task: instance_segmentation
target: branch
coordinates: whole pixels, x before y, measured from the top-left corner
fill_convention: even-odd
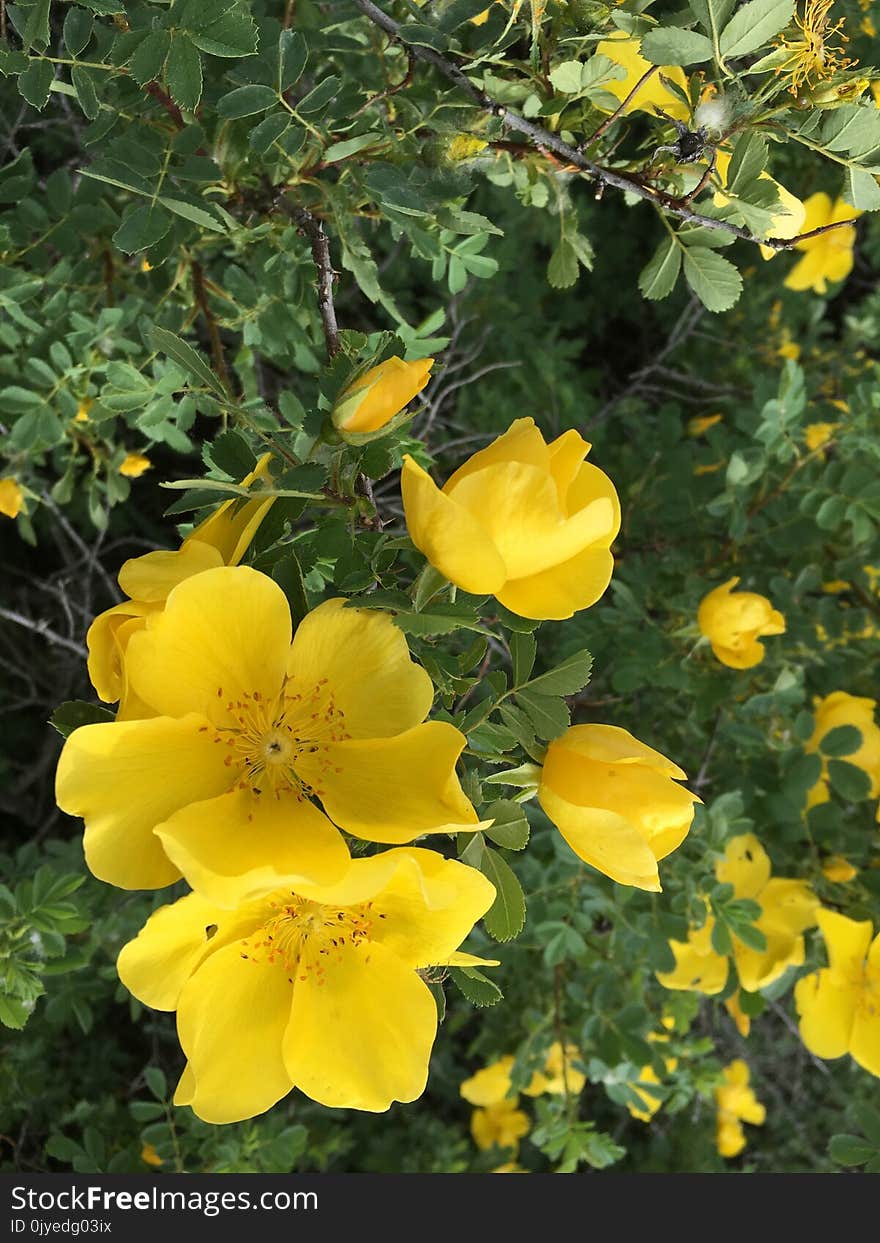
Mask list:
[[[616,110],[606,117],[595,131],[582,145],[582,149],[586,149],[596,141],[624,111],[637,93],[655,72],[659,72],[659,66],[652,64],[642,75],[630,91],[621,102]]]
[[[839,227],[852,227],[852,220],[826,225],[789,239],[774,237],[756,237],[743,227],[693,211],[684,201],[645,185],[638,175],[618,172],[594,163],[557,135],[526,118],[509,107],[494,100],[470,81],[460,66],[429,47],[407,43],[402,40],[412,57],[435,67],[450,81],[461,89],[486,112],[499,119],[509,128],[527,136],[538,151],[551,153],[567,162],[574,171],[578,171],[596,181],[602,187],[609,186],[647,200],[671,215],[706,228],[726,233],[753,244],[768,247],[776,251],[791,250],[800,243]],[[399,38],[402,27],[370,0],[354,0],[355,6],[371,21],[392,38]]]
[[[216,319],[209,306],[202,267],[197,260],[191,259],[191,270],[194,296],[207,325],[214,368],[224,388],[232,396],[233,390],[227,365],[222,341]]]
[[[89,654],[84,646],[53,631],[45,621],[36,621],[14,611],[0,607],[0,617],[25,628],[45,638],[50,644],[64,648],[84,658]]]
[[[333,358],[340,349],[337,321],[333,299],[333,283],[335,275],[329,252],[329,242],[323,223],[308,210],[288,203],[282,196],[278,201],[283,210],[294,220],[302,232],[308,236],[318,277],[318,303],[329,359]]]

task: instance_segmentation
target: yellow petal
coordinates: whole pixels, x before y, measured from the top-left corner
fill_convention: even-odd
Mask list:
[[[827,281],[825,271],[825,254],[820,250],[816,250],[803,256],[789,272],[784,281],[784,286],[795,291],[804,291],[810,289],[823,296],[827,290]],[[802,245],[795,249],[803,249]]]
[[[442,963],[437,963],[436,965],[455,967],[471,967],[475,968],[494,967],[501,965],[498,959],[486,959],[460,950],[447,955]]]
[[[369,370],[341,394],[333,412],[333,424],[347,432],[366,433],[381,429],[396,415],[427,385],[434,359],[428,358],[406,362],[395,355]]]
[[[324,886],[341,878],[350,865],[350,855],[338,830],[316,807],[294,792],[265,793],[259,796],[247,789],[226,793],[217,798],[189,804],[167,820],[155,831],[165,850],[190,885],[212,902],[229,907],[288,885],[296,887],[300,881]]]
[[[800,1035],[806,1047],[818,1057],[830,1059],[843,1056],[849,1049],[858,998],[857,993],[844,976],[833,970],[823,969],[798,979],[794,992],[795,1003],[800,1019]]]
[[[428,988],[412,968],[406,966],[383,944],[348,945],[328,966],[323,984],[311,972],[296,981],[292,1013],[284,1039],[284,1061],[291,1079],[308,1097],[330,1108],[354,1108],[372,1112],[385,1112],[394,1101],[414,1101],[424,1090],[437,1023],[436,1006]]]
[[[761,925],[766,924],[798,934],[815,925],[820,904],[807,882],[788,878],[773,878],[765,886],[758,899],[762,908]]]
[[[222,563],[231,566],[238,565],[275,500],[274,496],[263,498],[258,494],[252,500],[228,500],[194,529],[184,542],[181,552],[195,544],[210,546],[218,552]],[[241,486],[248,487],[258,480],[271,481],[270,465],[273,454],[268,453],[261,456],[254,470],[241,481]]]
[[[832,202],[829,196],[823,192],[816,192],[804,201],[805,214],[802,227],[802,231],[806,233],[825,226],[831,222]],[[813,247],[814,243],[809,241],[798,244],[797,249],[807,251]]]
[[[121,589],[134,601],[157,604],[164,602],[174,587],[189,577],[221,565],[223,560],[217,550],[204,543],[185,543],[180,549],[173,551],[156,551],[125,561],[119,572],[118,579]]]
[[[738,648],[734,649],[712,642],[711,648],[716,658],[722,663],[731,668],[742,670],[752,668],[761,663],[765,654],[765,647],[760,641],[745,642]]]
[[[549,444],[549,468],[556,485],[560,509],[569,515],[577,505],[571,506],[567,503],[569,492],[582,466],[591,446],[576,430],[570,429]]]
[[[871,943],[873,929],[871,921],[855,921],[828,909],[820,908],[817,914],[817,920],[824,939],[831,969],[836,972],[846,975],[858,974],[861,970]]]
[[[769,857],[755,834],[748,833],[734,837],[728,842],[723,859],[715,863],[715,876],[719,882],[733,884],[735,897],[739,899],[756,898],[768,882],[771,872],[771,865]]]
[[[559,796],[549,786],[541,785],[538,794],[540,805],[571,848],[580,858],[619,883],[654,892],[661,890],[657,868],[657,860],[644,838],[632,824],[621,815],[598,808],[580,806]]]
[[[511,1054],[492,1063],[461,1083],[459,1090],[460,1096],[474,1106],[483,1107],[496,1103],[506,1097],[510,1089],[510,1075],[515,1059]]]
[[[745,1148],[746,1142],[745,1135],[739,1122],[734,1118],[725,1118],[719,1120],[716,1139],[719,1155],[729,1158],[737,1155]]]
[[[663,987],[674,990],[697,991],[711,996],[722,991],[727,981],[729,966],[727,957],[717,954],[711,946],[711,934],[714,922],[710,917],[702,928],[690,931],[687,941],[681,942],[673,940],[669,942],[676,960],[676,967],[668,973],[657,973],[657,978]]]
[[[201,962],[222,947],[247,936],[260,925],[260,916],[252,910],[232,911],[223,910],[196,894],[191,893],[174,903],[161,907],[152,915],[136,937],[124,946],[117,959],[117,971],[124,986],[144,1004],[160,1010],[176,1010],[182,988]]]
[[[580,610],[590,607],[598,601],[607,589],[613,570],[613,557],[607,549],[589,547],[563,563],[524,578],[512,579],[494,593],[501,604],[520,616],[542,620],[565,620]]]
[[[551,452],[533,418],[526,417],[515,420],[506,431],[485,448],[475,453],[463,463],[449,479],[444,487],[444,492],[448,493],[464,479],[489,467],[515,462],[537,467],[544,475],[550,470]]]
[[[155,607],[141,602],[126,601],[99,614],[90,625],[86,637],[88,652],[88,671],[90,680],[98,695],[106,703],[115,703],[122,697],[125,681],[123,658],[132,631],[127,629],[120,633],[132,619],[142,620]]]
[[[189,1063],[186,1086],[182,1081],[174,1102],[190,1104],[198,1117],[210,1123],[227,1123],[250,1118],[270,1108],[290,1090],[293,1085],[281,1055],[285,1032],[290,1020],[293,988],[283,967],[241,958],[240,941],[218,950],[203,963],[183,988],[178,1009],[178,1034]]]
[[[460,505],[440,491],[428,475],[409,455],[405,455],[401,477],[402,494],[408,532],[414,544],[444,576],[467,592],[493,594],[502,587],[507,577],[504,561],[480,521]]]
[[[178,721],[161,717],[150,720],[87,725],[73,731],[64,746],[56,773],[56,798],[59,806],[70,814],[82,816],[86,824],[84,846],[87,864],[98,878],[125,889],[162,887],[179,878],[178,870],[167,857],[152,829],[188,803],[216,796],[229,786],[229,773],[204,719],[193,714]]]
[[[555,750],[560,747],[598,763],[633,766],[643,766],[667,777],[680,780],[686,780],[686,772],[662,754],[636,738],[624,728],[605,724],[572,725],[551,747]]]
[[[348,833],[372,841],[404,844],[427,832],[452,832],[479,827],[477,815],[461,789],[454,766],[467,740],[451,724],[431,721],[389,739],[355,740],[329,744],[313,755],[304,755],[298,765],[298,774],[316,791],[329,817]]]
[[[424,721],[433,703],[434,689],[429,674],[412,660],[404,635],[388,615],[379,611],[344,607],[344,600],[330,600],[320,605],[306,616],[295,633],[288,663],[288,674],[311,686],[326,678],[336,705],[343,713],[346,733],[353,738],[388,737],[410,729]]]
[[[256,694],[270,700],[280,692],[291,638],[290,610],[281,588],[265,575],[245,567],[221,567],[200,573],[179,584],[170,594],[164,612],[151,615],[146,630],[131,637],[126,658],[128,673],[136,693],[158,712],[177,717],[196,710],[220,726],[237,724],[236,714],[228,706]]]
[[[607,39],[600,41],[596,48],[597,54],[605,56],[626,69],[626,77],[603,83],[603,89],[616,97],[622,104],[652,65],[640,54],[641,40],[621,31],[616,31]],[[655,107],[659,107],[669,115],[682,121],[688,120],[689,110],[677,94],[673,94],[663,83],[662,77],[668,78],[687,93],[687,80],[682,69],[676,66],[662,66],[644,83],[622,111],[624,115],[634,111],[642,110],[654,115]],[[605,106],[602,111],[610,111]]]
[[[737,938],[733,937],[733,953],[741,986],[748,992],[758,991],[776,981],[791,966],[799,966],[804,962],[805,950],[803,937],[794,935],[789,931],[763,925],[760,919],[756,925],[766,938],[766,949],[758,951],[747,946]]]
[[[528,1116],[516,1107],[518,1098],[505,1100],[474,1111],[471,1120],[471,1132],[477,1147],[485,1152],[494,1146],[510,1149],[516,1152],[519,1146],[519,1140],[530,1131],[530,1122]]]

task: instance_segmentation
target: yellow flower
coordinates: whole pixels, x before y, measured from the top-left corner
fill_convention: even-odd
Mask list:
[[[707,594],[699,604],[697,620],[700,631],[709,640],[715,657],[728,667],[740,670],[754,667],[764,659],[764,645],[759,641],[761,637],[782,634],[786,628],[785,618],[772,605],[766,597],[753,592],[733,592],[741,578],[733,577]]]
[[[723,415],[717,413],[712,415],[697,417],[690,419],[687,426],[687,432],[689,436],[695,438],[701,436],[710,428],[723,420]]]
[[[488,143],[474,135],[461,133],[456,135],[449,143],[446,153],[449,159],[456,162],[471,159],[487,147]]]
[[[478,828],[477,818],[459,783],[454,769],[466,739],[448,722],[423,723],[433,701],[433,686],[426,672],[411,661],[404,636],[386,613],[345,608],[342,600],[328,600],[306,616],[291,641],[291,617],[286,597],[275,581],[245,566],[208,569],[175,586],[163,611],[149,616],[146,627],[130,637],[125,664],[134,691],[154,715],[146,719],[83,726],[69,735],[59,761],[55,788],[61,808],[86,820],[84,847],[93,874],[123,888],[157,888],[184,874],[190,885],[218,904],[240,897],[245,880],[254,890],[304,880],[321,884],[334,882],[348,864],[348,853],[336,826],[362,839],[401,844],[429,832]]]
[[[153,1144],[147,1143],[143,1143],[141,1151],[141,1159],[144,1163],[154,1167],[159,1167],[163,1165],[163,1161]]]
[[[805,254],[791,270],[784,281],[785,287],[799,291],[810,289],[821,295],[826,293],[828,281],[837,282],[848,276],[853,267],[856,232],[854,225],[835,229],[797,244],[795,248]],[[805,201],[806,215],[801,232],[806,232],[841,221],[854,220],[862,213],[839,198],[834,204],[826,193],[818,192]]]
[[[801,353],[801,346],[792,340],[787,329],[784,329],[782,336],[782,343],[778,348],[776,352],[779,357],[795,361],[799,360]]]
[[[768,229],[768,235],[777,238],[790,239],[802,232],[806,213],[806,205],[767,173],[763,171],[759,176],[759,180],[765,180],[771,183],[776,191],[779,203]],[[716,152],[716,170],[726,188],[731,153],[719,148]],[[716,206],[723,207],[730,202],[729,196],[719,190],[715,192],[713,200]],[[779,252],[773,248],[761,246],[761,253],[765,260],[771,259]]]
[[[868,15],[861,20],[860,27],[861,31],[869,37],[871,38],[875,38],[877,34],[877,29],[872,19]]]
[[[803,83],[812,88],[816,81],[827,79],[837,71],[845,69],[856,62],[843,56],[840,46],[832,46],[832,37],[839,32],[844,24],[842,17],[832,26],[829,15],[833,0],[805,0],[804,16],[802,20],[795,14],[794,23],[802,35],[797,38],[783,37],[780,44],[788,54],[781,62],[777,71],[790,77],[790,92],[796,96]],[[841,40],[846,41],[846,36],[840,35]]]
[[[644,1122],[649,1122],[662,1106],[663,1101],[661,1097],[640,1089],[645,1085],[660,1086],[660,1080],[653,1066],[649,1064],[640,1069],[638,1079],[628,1085],[639,1098],[642,1103],[641,1107],[637,1107],[630,1103],[626,1106],[632,1116]],[[677,1068],[678,1062],[677,1057],[666,1057],[664,1061],[666,1072],[671,1075]],[[648,1039],[652,1041],[669,1041],[668,1032],[649,1034]]]
[[[843,856],[839,855],[832,855],[822,862],[822,872],[826,879],[834,883],[847,883],[853,880],[858,874],[858,869]]]
[[[153,270],[153,265],[145,258],[147,257],[142,257],[140,261],[140,271],[143,273],[147,273]]]
[[[740,1001],[742,990],[739,989],[723,1003],[734,1022],[740,1035],[745,1039],[750,1035],[751,1017],[743,1011]]]
[[[118,577],[119,586],[129,599],[107,610],[95,618],[86,636],[89,651],[88,670],[92,684],[102,701],[121,704],[116,718],[123,720],[152,715],[131,691],[125,673],[124,658],[130,636],[145,626],[147,616],[161,611],[170,592],[179,583],[195,574],[223,565],[238,565],[276,498],[270,495],[264,499],[257,495],[252,501],[228,500],[194,529],[178,550],[151,552],[124,562]],[[248,487],[258,481],[271,481],[269,466],[272,454],[264,454],[254,470],[241,481],[241,486]]]
[[[641,40],[621,31],[616,31],[608,38],[598,43],[595,53],[606,57],[626,70],[626,76],[603,83],[602,89],[611,94],[622,103],[652,66],[640,53]],[[687,79],[681,67],[664,66],[656,69],[640,88],[622,111],[622,115],[641,110],[656,116],[655,108],[659,108],[673,118],[685,121],[689,119],[689,110],[682,100],[664,85],[662,76],[668,79],[687,94]],[[611,108],[598,105],[603,112],[612,112]]]
[[[81,423],[89,421],[89,410],[93,404],[93,400],[89,398],[84,398],[79,401],[77,411],[74,417],[74,421]]]
[[[855,751],[841,758],[864,771],[870,779],[869,797],[873,799],[880,791],[880,729],[874,721],[875,700],[865,697],[857,697],[842,691],[836,691],[825,697],[814,701],[814,732],[804,749],[811,753],[819,751],[824,737],[832,730],[842,726],[852,726],[861,732],[861,743]],[[807,808],[830,801],[827,761],[823,755],[821,776],[807,795]]]
[[[723,1070],[724,1083],[715,1089],[717,1112],[717,1147],[720,1155],[727,1158],[737,1156],[746,1145],[746,1138],[741,1123],[746,1122],[753,1125],[763,1125],[766,1117],[766,1107],[759,1102],[749,1084],[750,1076],[749,1068],[744,1061],[737,1059]]]
[[[510,1091],[511,1083],[511,1072],[515,1060],[513,1055],[506,1055],[478,1071],[472,1076],[460,1084],[459,1093],[462,1098],[474,1106],[485,1107],[503,1101]]]
[[[397,849],[354,861],[342,881],[330,886],[296,884],[256,897],[247,890],[231,909],[219,908],[194,892],[152,915],[138,937],[123,948],[117,963],[121,981],[141,1002],[160,1010],[176,1010],[179,1041],[188,1060],[175,1095],[175,1104],[189,1104],[205,1122],[228,1123],[261,1114],[295,1087],[324,1106],[382,1112],[394,1101],[413,1101],[423,1092],[438,1018],[433,997],[418,971],[430,966],[478,961],[456,949],[494,900],[494,887],[476,870],[423,849]]]
[[[0,478],[0,514],[12,519],[17,518],[24,508],[24,493],[17,481],[11,477]]]
[[[817,918],[825,943],[830,965],[800,979],[795,986],[795,1005],[800,1018],[800,1035],[806,1047],[819,1058],[833,1059],[849,1053],[859,1065],[880,1078],[880,934],[872,940],[873,931],[871,921],[855,921],[833,911],[821,909]]]
[[[837,594],[851,590],[851,584],[845,580],[832,580],[822,583],[822,591],[828,594]]]
[[[570,1094],[575,1095],[581,1091],[586,1081],[586,1076],[572,1064],[581,1057],[578,1047],[571,1043],[566,1043],[564,1056],[561,1043],[556,1040],[548,1050],[543,1070],[535,1073],[524,1092],[533,1097],[545,1094],[558,1095]]]
[[[517,1152],[519,1147],[519,1140],[530,1131],[530,1120],[524,1112],[518,1109],[518,1097],[514,1097],[474,1110],[471,1119],[471,1132],[476,1146],[481,1150],[487,1150],[495,1146]]]
[[[125,457],[118,469],[121,475],[131,478],[138,478],[153,467],[150,459],[144,455],[137,453],[128,453]]]
[[[765,938],[765,949],[755,949],[731,934],[733,955],[740,983],[746,991],[755,992],[773,983],[791,966],[802,965],[805,955],[803,931],[815,923],[818,900],[806,882],[791,878],[771,878],[771,864],[765,850],[753,834],[744,834],[730,839],[724,856],[715,866],[717,881],[732,884],[735,898],[754,900],[762,910],[754,925]],[[702,992],[711,995],[722,991],[727,981],[728,959],[714,950],[710,941],[714,922],[710,915],[702,929],[690,932],[687,942],[670,941],[676,960],[675,970],[657,976],[663,986],[671,989]]]
[[[831,440],[839,424],[826,422],[815,422],[806,426],[804,430],[804,438],[806,446],[811,452],[821,448]]]
[[[407,525],[414,544],[442,574],[466,592],[494,594],[501,604],[526,618],[563,619],[595,603],[607,589],[613,566],[610,548],[620,526],[620,507],[613,484],[601,470],[583,460],[591,447],[572,429],[547,445],[532,418],[516,419],[507,432],[466,461],[440,490],[410,456],[403,457],[402,490]]]
[[[434,359],[428,358],[406,362],[395,355],[369,370],[342,393],[333,407],[332,422],[341,431],[358,434],[373,433],[389,424],[428,383]]]
[[[575,854],[618,883],[660,892],[657,862],[679,847],[690,829],[698,797],[676,783],[687,778],[678,766],[619,727],[597,724],[573,726],[549,745],[538,790],[539,802]]]

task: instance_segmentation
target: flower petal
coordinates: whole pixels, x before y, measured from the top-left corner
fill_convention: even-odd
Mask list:
[[[465,743],[464,735],[446,722],[429,722],[389,739],[354,740],[330,744],[313,755],[303,755],[297,771],[319,796],[328,815],[345,831],[370,841],[406,843],[425,833],[478,829],[478,817],[462,790],[454,769]]]
[[[409,730],[425,720],[433,703],[434,689],[428,673],[413,661],[404,635],[388,614],[375,610],[344,607],[345,600],[329,600],[310,612],[299,625],[294,636],[288,662],[288,673],[305,684],[317,684],[325,677],[336,705],[344,714],[346,734],[355,738],[388,737]]]
[[[88,673],[91,682],[100,699],[108,703],[118,702],[122,696],[125,680],[123,665],[123,656],[131,633],[130,624],[134,619],[142,624],[144,618],[154,607],[135,601],[126,601],[99,614],[92,622],[87,632],[86,639],[88,650]]]
[[[588,547],[567,561],[529,576],[510,580],[494,593],[499,601],[507,608],[523,617],[544,620],[564,620],[583,609],[589,608],[601,598],[610,583],[614,564],[612,554],[605,548]]]
[[[206,960],[184,986],[178,1008],[178,1035],[190,1065],[175,1097],[176,1103],[189,1103],[198,1117],[210,1123],[227,1123],[247,1119],[266,1111],[293,1087],[282,1057],[283,1036],[290,1020],[293,988],[282,965],[242,959],[239,941],[217,951]]]
[[[81,726],[69,736],[59,760],[56,777],[56,798],[59,806],[70,814],[81,816],[85,822],[84,846],[87,864],[97,878],[125,889],[158,888],[178,879],[179,872],[166,855],[152,829],[188,803],[216,796],[228,788],[230,777],[219,748],[213,745],[214,734],[203,717],[193,714],[178,720],[162,717],[146,720]]]
[[[640,765],[673,779],[686,780],[686,772],[661,753],[642,742],[622,727],[602,724],[572,725],[551,747],[554,752],[559,749],[605,764]]]
[[[621,815],[600,808],[580,806],[563,798],[543,784],[538,790],[538,799],[543,809],[571,848],[580,858],[619,883],[654,892],[661,890],[655,857],[645,839],[631,823]]]
[[[444,487],[444,492],[448,494],[456,485],[469,476],[490,467],[512,462],[517,462],[534,466],[544,474],[550,469],[551,451],[531,416],[515,420],[506,431],[483,449],[470,456],[450,477]]]
[[[800,1035],[806,1047],[818,1057],[831,1059],[842,1056],[849,1050],[858,997],[857,993],[844,976],[833,970],[823,969],[797,980],[793,996],[800,1019]]]
[[[461,1083],[459,1089],[460,1096],[469,1103],[478,1107],[485,1107],[503,1100],[510,1090],[511,1084],[510,1074],[515,1060],[512,1055],[507,1055],[483,1068]]]
[[[385,1112],[394,1101],[414,1101],[424,1090],[437,1022],[436,1006],[429,990],[420,977],[382,944],[363,943],[345,948],[328,963],[322,984],[311,971],[296,981],[292,1011],[284,1040],[284,1062],[292,1082],[310,1098],[330,1108],[354,1108],[372,1112]]]
[[[586,456],[592,446],[574,429],[565,432],[549,444],[549,470],[556,484],[560,509],[569,515],[575,507],[580,509],[581,505],[569,506],[567,500],[571,486],[578,474]]]
[[[126,561],[119,572],[118,581],[121,588],[133,601],[156,604],[162,604],[171,592],[179,583],[192,576],[223,564],[221,556],[216,549],[204,543],[184,543],[180,549],[172,551],[159,550]]]
[[[795,935],[788,930],[766,925],[759,920],[756,926],[765,935],[766,945],[764,950],[756,950],[746,945],[734,936],[732,940],[734,957],[741,986],[748,992],[756,992],[779,979],[789,967],[802,965],[805,958],[804,937]]]
[[[434,567],[466,592],[495,594],[507,579],[507,571],[503,558],[480,521],[436,486],[429,476],[409,455],[404,455],[401,485],[407,528],[412,541]]]
[[[676,966],[671,972],[657,972],[657,978],[663,987],[673,990],[698,991],[707,995],[713,995],[722,991],[727,981],[729,967],[728,958],[715,952],[711,944],[711,935],[714,922],[710,917],[701,929],[690,931],[686,942],[671,940],[669,944],[676,960]]]
[[[824,938],[830,966],[833,971],[846,975],[852,975],[860,973],[871,943],[873,930],[871,921],[856,921],[822,907],[817,913],[817,921]]]
[[[291,623],[288,603],[280,587],[266,575],[245,567],[223,567],[195,575],[178,585],[170,594],[164,612],[149,617],[146,630],[131,637],[126,658],[128,673],[136,693],[160,713],[179,717],[190,711],[198,711],[220,726],[238,724],[228,705],[256,693],[270,699],[277,695],[282,685],[291,637]]]
[[[189,804],[155,830],[166,852],[193,888],[220,906],[233,906],[278,888],[303,881],[317,885],[330,884],[341,878],[351,864],[349,853],[338,830],[318,808],[293,792],[282,792],[275,798],[269,793],[258,796],[249,789],[232,791],[213,799]]]
[[[181,551],[195,545],[210,546],[216,550],[222,563],[232,567],[238,565],[275,500],[276,496],[260,497],[258,493],[252,500],[231,500],[226,502],[194,529],[184,542]],[[248,487],[259,479],[271,482],[270,464],[273,454],[267,453],[260,457],[254,470],[242,479],[241,486]]]
[[[252,910],[237,912],[222,910],[199,895],[192,893],[155,911],[135,938],[124,946],[117,959],[117,971],[124,986],[144,1004],[160,1010],[176,1010],[182,988],[202,961],[225,945],[247,936],[260,925],[260,916]]]
[[[767,853],[755,834],[747,833],[736,836],[728,842],[723,859],[716,862],[715,869],[716,878],[721,883],[730,883],[733,887],[737,899],[756,898],[766,886],[771,874],[771,863]]]

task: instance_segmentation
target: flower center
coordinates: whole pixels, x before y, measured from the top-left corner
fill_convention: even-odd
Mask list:
[[[328,751],[329,744],[347,739],[348,735],[344,726],[344,713],[337,706],[325,678],[312,686],[303,686],[295,677],[286,679],[278,696],[270,700],[257,691],[243,694],[242,699],[227,700],[226,708],[235,721],[234,726],[216,729],[214,741],[228,749],[224,763],[238,772],[237,786],[259,795],[267,791],[278,797],[284,791],[292,791],[301,797],[322,794],[321,779],[325,774],[336,770]],[[308,758],[309,779],[305,779],[301,769]],[[217,697],[224,698],[221,686]]]
[[[328,905],[305,899],[291,893],[270,902],[273,912],[263,927],[242,943],[241,957],[249,962],[281,966],[292,984],[297,979],[304,981],[311,976],[316,984],[323,984],[328,966],[341,959],[344,949],[368,943],[375,919],[385,917],[371,912],[372,902],[346,907]]]

